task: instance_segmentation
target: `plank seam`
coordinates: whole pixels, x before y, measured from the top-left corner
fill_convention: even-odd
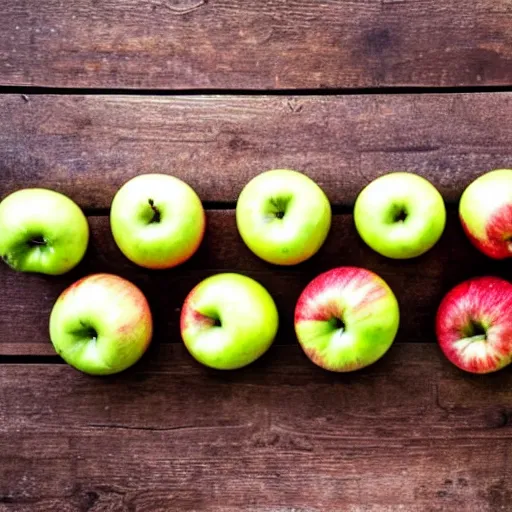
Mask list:
[[[204,201],[203,204],[204,211],[232,211],[236,209],[236,202],[218,202]],[[353,215],[354,204],[335,203],[331,203],[331,210],[333,215]],[[110,208],[94,208],[82,208],[87,217],[95,217],[110,216]],[[458,211],[458,202],[445,201],[446,209],[450,212],[454,212]]]
[[[104,88],[69,88],[42,86],[22,86],[0,85],[0,94],[20,94],[26,101],[29,95],[76,95],[85,96],[98,95],[153,96],[280,96],[321,96],[384,95],[413,94],[421,95],[448,94],[470,94],[512,92],[512,84],[508,85],[481,85],[453,87],[411,86],[399,86],[393,87],[389,86],[362,88],[336,88],[314,89],[307,88],[287,89],[217,89],[213,88],[191,89]]]

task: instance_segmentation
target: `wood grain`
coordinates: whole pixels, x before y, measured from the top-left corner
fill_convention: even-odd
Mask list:
[[[15,2],[3,0],[0,22],[0,84],[76,87],[186,89],[230,89],[341,88],[391,86],[445,86],[511,84],[512,80],[512,33],[510,29],[512,7],[507,0],[478,0],[469,6],[466,0],[427,0],[420,2],[401,0],[329,0],[322,2],[311,0],[262,0],[256,5],[240,0],[77,0],[70,4],[55,0],[26,0]]]
[[[380,274],[395,291],[401,307],[401,325],[398,340],[404,342],[434,342],[433,323],[436,310],[443,295],[458,282],[475,275],[490,274],[499,275],[512,280],[512,272],[508,262],[493,262],[476,251],[465,238],[456,215],[450,214],[447,228],[439,244],[427,254],[415,260],[405,261],[388,260],[369,249],[360,239],[355,229],[351,215],[336,215],[328,239],[320,251],[310,260],[298,266],[288,268],[273,266],[260,260],[247,249],[238,235],[233,211],[208,211],[208,225],[205,239],[198,253],[183,266],[166,271],[149,271],[133,265],[118,250],[111,236],[108,217],[89,217],[92,233],[90,249],[81,265],[69,274],[59,277],[50,277],[15,273],[3,264],[0,268],[0,286],[3,296],[0,306],[0,355],[46,355],[54,353],[48,339],[48,319],[55,300],[64,289],[81,276],[96,272],[111,272],[127,278],[140,287],[149,300],[155,319],[155,343],[181,343],[179,328],[179,315],[185,297],[195,285],[208,276],[219,272],[234,271],[249,275],[263,284],[276,300],[280,313],[281,329],[276,343],[296,343],[293,327],[293,313],[297,299],[308,282],[321,272],[337,266],[350,265],[366,267]]]
[[[241,371],[225,373],[208,370],[195,363],[181,346],[161,346],[154,354],[123,374],[108,378],[89,378],[64,365],[0,365],[0,446],[0,511],[10,511],[180,511],[251,512],[430,511],[493,512],[508,509],[512,493],[512,436],[509,392],[512,376],[508,371],[488,376],[473,377],[461,373],[445,359],[434,345],[395,345],[383,360],[361,372],[345,375],[328,374],[311,364],[297,347],[275,347],[255,364]]]
[[[509,120],[512,115],[512,93],[476,95],[409,95],[310,97],[161,97],[85,96],[30,96],[28,102],[18,95],[0,96],[0,119],[5,120],[0,131],[0,197],[18,188],[29,186],[43,186],[56,189],[70,195],[84,208],[108,208],[117,189],[130,178],[143,172],[162,172],[177,175],[192,185],[205,202],[234,203],[243,187],[253,176],[271,168],[288,167],[305,172],[322,186],[334,204],[352,205],[361,189],[374,178],[391,171],[406,170],[425,176],[437,186],[447,201],[455,203],[466,185],[479,175],[494,168],[512,167],[512,126]]]

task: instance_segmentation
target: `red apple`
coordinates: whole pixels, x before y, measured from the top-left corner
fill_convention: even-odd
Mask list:
[[[444,297],[437,312],[436,325],[437,338],[442,351],[451,362],[463,370],[480,374],[493,372],[503,368],[512,362],[512,283],[496,277],[480,277],[468,280],[456,286]]]
[[[385,354],[393,342],[399,326],[399,307],[394,294],[384,280],[374,273],[366,269],[354,267],[339,267],[324,273],[315,278],[305,289],[298,300],[295,311],[295,329],[300,344],[307,356],[317,365],[327,370],[339,372],[354,371],[374,363]]]

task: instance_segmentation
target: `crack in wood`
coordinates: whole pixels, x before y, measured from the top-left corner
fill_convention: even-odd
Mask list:
[[[177,15],[184,15],[199,9],[207,4],[209,0],[199,0],[192,5],[186,6],[175,6],[170,4],[166,2],[153,2],[153,5],[164,7],[172,12]]]
[[[197,430],[221,428],[223,429],[230,428],[239,428],[244,426],[242,425],[223,425],[222,427],[214,426],[204,426],[190,425],[171,427],[157,427],[135,426],[116,424],[100,424],[95,423],[86,425],[89,428],[94,428],[114,430],[124,430],[143,431],[164,432]]]

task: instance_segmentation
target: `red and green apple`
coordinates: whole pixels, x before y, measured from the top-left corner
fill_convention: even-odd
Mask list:
[[[503,368],[512,362],[512,283],[494,276],[472,278],[459,284],[446,294],[439,307],[436,318],[436,332],[439,345],[446,357],[455,365],[468,372],[480,374],[494,372]]]
[[[93,274],[79,280],[65,290],[56,301],[50,316],[50,337],[56,351],[68,364],[85,373],[96,375],[108,375],[120,372],[135,364],[146,351],[150,343],[153,329],[151,312],[147,301],[141,290],[128,280],[112,274]]]
[[[475,247],[488,256],[495,259],[503,259],[512,257],[512,169],[499,169],[487,173],[479,177],[470,184],[462,194],[459,206],[459,215],[464,230],[468,237]]]
[[[209,367],[222,370],[229,370],[243,367],[253,362],[265,353],[272,344],[278,329],[278,314],[276,306],[270,294],[261,284],[249,277],[234,273],[223,273],[206,278],[191,291],[184,302],[181,315],[181,332],[184,343],[191,355],[199,362]]]
[[[385,354],[393,343],[399,327],[399,305],[393,292],[384,280],[376,274],[366,269],[357,267],[338,267],[321,274],[310,282],[299,297],[295,310],[295,328],[298,340],[305,353],[313,363],[327,370],[338,372],[347,372],[357,370],[373,364]]]

